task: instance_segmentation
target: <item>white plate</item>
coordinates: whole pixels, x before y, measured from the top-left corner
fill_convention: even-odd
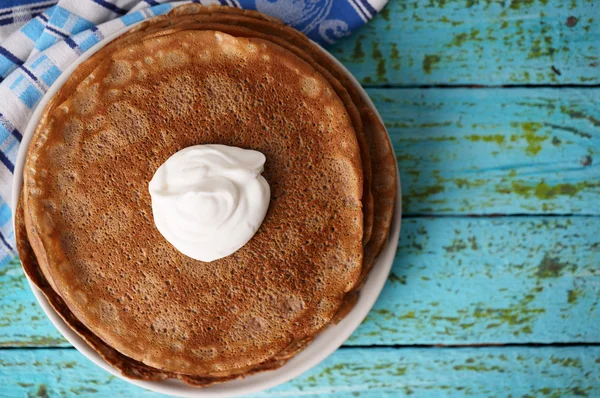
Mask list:
[[[29,280],[31,288],[38,302],[48,317],[65,338],[78,350],[94,363],[110,373],[133,384],[156,392],[184,397],[228,397],[254,393],[282,384],[300,375],[317,365],[339,348],[361,323],[371,309],[379,295],[389,274],[394,259],[399,237],[401,216],[401,197],[399,175],[397,197],[388,243],[376,262],[360,292],[359,298],[354,308],[342,321],[324,331],[305,349],[290,360],[283,366],[277,369],[256,374],[248,377],[219,384],[200,389],[192,387],[178,380],[170,379],[162,381],[141,381],[127,378],[103,360],[87,343],[71,330],[49,304],[39,289]],[[13,207],[17,203],[22,184],[23,172],[27,149],[42,113],[46,105],[68,78],[76,67],[108,43],[133,27],[129,26],[109,36],[89,50],[63,72],[40,101],[24,133],[19,153],[15,164],[12,197]],[[370,105],[375,109],[367,94],[353,77],[353,82]],[[340,67],[350,75],[346,68],[333,57],[325,51]]]

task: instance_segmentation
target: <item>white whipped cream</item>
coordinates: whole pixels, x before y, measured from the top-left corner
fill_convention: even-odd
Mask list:
[[[223,145],[198,145],[186,148],[174,154],[158,168],[149,184],[154,221],[159,232],[178,250],[189,257],[206,262],[214,261],[232,254],[246,244],[254,235],[260,226],[268,209],[270,198],[270,188],[262,173],[266,159],[261,152]]]

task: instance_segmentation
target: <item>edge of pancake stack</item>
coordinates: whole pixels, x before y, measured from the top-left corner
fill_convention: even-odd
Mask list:
[[[177,378],[191,385],[200,387],[222,382],[279,367],[309,344],[318,333],[341,319],[349,312],[356,301],[358,292],[369,272],[386,243],[391,224],[396,196],[396,161],[385,128],[376,114],[363,98],[349,76],[318,47],[302,34],[274,19],[257,12],[221,6],[206,7],[194,4],[188,4],[176,8],[169,13],[149,20],[138,25],[108,44],[78,67],[48,104],[45,109],[31,143],[28,152],[23,186],[15,216],[17,245],[24,269],[30,279],[44,294],[52,306],[68,325],[109,363],[130,379],[161,380],[168,378]],[[311,81],[317,81],[321,91],[315,98],[305,98],[302,103],[308,106],[317,117],[326,118],[315,110],[319,107],[336,110],[324,128],[334,128],[337,133],[332,142],[319,142],[316,136],[299,136],[299,153],[304,156],[303,147],[319,148],[326,152],[324,156],[315,157],[316,170],[321,165],[332,165],[328,169],[307,171],[309,177],[325,182],[326,189],[332,189],[332,197],[337,197],[336,188],[348,191],[342,198],[343,204],[330,203],[323,199],[324,214],[330,214],[331,220],[315,220],[316,225],[326,225],[332,229],[325,234],[321,230],[315,235],[316,247],[312,252],[330,254],[329,258],[302,258],[305,264],[291,264],[290,259],[295,257],[297,253],[287,253],[293,248],[278,247],[282,260],[288,259],[287,264],[273,265],[268,271],[281,271],[282,275],[264,276],[250,270],[248,275],[257,275],[257,281],[262,277],[267,285],[273,281],[282,284],[271,287],[290,292],[284,304],[269,307],[269,299],[279,300],[277,293],[263,297],[261,291],[239,292],[240,297],[256,301],[253,305],[257,308],[282,308],[278,320],[272,321],[290,329],[269,337],[263,347],[246,347],[232,338],[224,343],[221,335],[217,341],[212,341],[212,336],[218,333],[200,324],[189,324],[182,322],[176,342],[156,353],[146,345],[134,346],[135,334],[145,335],[148,331],[140,332],[134,329],[140,325],[115,315],[124,309],[144,315],[147,308],[128,304],[121,297],[116,300],[123,308],[115,308],[114,302],[103,301],[100,306],[108,306],[107,310],[99,314],[91,314],[96,303],[87,303],[89,292],[97,292],[100,275],[104,276],[102,272],[115,273],[122,264],[110,265],[105,272],[100,264],[105,258],[95,258],[92,266],[88,260],[84,265],[72,260],[79,247],[97,247],[88,242],[98,239],[111,240],[102,235],[97,234],[93,224],[87,229],[64,231],[70,227],[64,220],[76,220],[95,217],[91,212],[102,207],[89,198],[77,199],[90,201],[90,214],[81,214],[81,204],[69,207],[70,195],[76,197],[74,185],[80,183],[79,176],[61,172],[54,179],[50,178],[52,171],[70,169],[69,162],[74,162],[73,170],[84,169],[88,167],[68,156],[72,153],[84,157],[90,157],[92,152],[82,150],[91,139],[83,138],[86,128],[93,129],[94,124],[102,124],[101,115],[127,121],[131,110],[118,108],[119,102],[111,102],[111,107],[99,113],[96,109],[112,95],[121,79],[126,81],[129,98],[140,98],[139,93],[131,93],[137,90],[149,89],[141,85],[151,78],[138,71],[140,84],[133,83],[132,72],[128,70],[124,72],[121,61],[129,59],[129,64],[136,65],[135,56],[153,51],[161,51],[165,45],[167,55],[176,43],[186,43],[194,48],[195,53],[200,57],[204,54],[213,54],[209,50],[201,51],[206,46],[220,45],[219,51],[225,55],[224,65],[232,63],[226,56],[229,47],[236,49],[241,45],[263,52],[263,60],[275,56],[278,60],[269,62],[276,65],[288,63],[290,80],[284,82],[284,86],[294,87],[299,76],[310,76]],[[287,218],[285,213],[278,213],[279,203],[287,203],[286,192],[278,192],[278,183],[282,178],[277,170],[269,169],[270,156],[267,152],[265,175],[275,194],[263,225],[255,237],[232,259],[251,267],[260,268],[262,264],[254,264],[251,259],[260,258],[263,248],[267,254],[275,250],[269,246],[288,241],[289,235],[294,233],[292,223],[288,228],[292,230],[278,229],[281,220]],[[167,306],[177,312],[194,300],[189,299],[195,287],[188,288],[181,283],[167,281],[168,288],[161,284],[161,269],[155,273],[149,271],[151,282],[134,280],[130,283],[139,283],[143,290],[153,291],[146,306]],[[135,148],[140,147],[151,157],[156,132],[151,130],[162,124],[150,121],[146,129],[139,127],[139,119],[133,118],[130,136],[113,138],[103,130],[96,135],[88,132],[89,137],[110,137],[114,140],[130,140],[115,147],[120,150],[128,145],[135,154]],[[258,336],[270,321],[267,314],[263,314],[267,321],[259,316],[250,317],[250,323],[230,324],[231,314],[219,316],[225,319],[223,329],[241,327],[243,337],[248,338],[251,331],[256,328]],[[216,298],[232,295],[230,289],[239,289],[237,285],[229,285],[228,276],[212,275],[202,277],[212,281],[224,281],[222,286],[207,286],[204,291],[211,288]],[[258,142],[257,133],[253,136],[247,133],[247,146],[256,145],[257,150],[268,151],[268,140]],[[197,142],[181,140],[175,144],[168,144],[169,136],[163,132],[164,146],[169,148],[206,142]],[[73,127],[71,114],[79,112],[85,117],[86,127]],[[198,346],[194,361],[187,352],[190,342],[207,342],[205,346]],[[92,192],[97,199],[106,193],[101,179],[97,175],[98,185]],[[249,67],[245,75],[239,75],[249,83],[257,74],[256,68]],[[274,162],[284,168],[286,162],[277,157],[282,149],[272,149]],[[132,277],[143,265],[130,264],[125,277]],[[292,181],[284,187],[290,187],[290,195],[304,195]],[[149,208],[149,197],[139,194],[140,208]],[[98,100],[91,100],[97,87],[107,86]],[[163,71],[160,76],[171,74],[176,78],[186,78],[190,76],[176,72]],[[107,144],[98,140],[94,144],[100,152],[105,154]],[[169,298],[161,291],[169,288],[180,289]],[[147,160],[138,153],[133,162],[145,165]],[[236,140],[230,137],[222,137],[223,142],[217,143],[236,144]],[[309,319],[297,314],[314,311],[316,315]],[[187,96],[194,99],[204,89],[201,87]],[[126,221],[140,216],[129,216],[125,208],[123,217]],[[107,161],[118,163],[121,152],[115,152],[115,158]],[[222,309],[228,313],[238,311],[237,306]],[[220,136],[209,134],[209,141],[221,140]],[[231,265],[225,261],[220,269],[231,269]],[[188,80],[176,87],[193,86]],[[292,170],[299,170],[299,166],[290,160]],[[310,300],[314,297],[324,297],[316,304]],[[185,272],[186,267],[176,267],[177,273]],[[276,122],[267,121],[263,124],[264,129]],[[150,162],[149,172],[154,172],[156,165]],[[239,126],[243,126],[244,120],[232,120]],[[291,104],[301,100],[297,98],[288,98]],[[147,174],[139,177],[147,185]],[[291,223],[300,216],[290,214]],[[218,98],[224,93],[214,93],[213,101]],[[174,254],[169,252],[168,256],[159,258],[173,259]],[[198,267],[209,267],[213,264],[200,263]],[[330,153],[335,157],[335,162],[325,156]],[[63,165],[56,165],[58,157],[63,161]],[[134,292],[133,296],[138,297],[145,292]],[[234,353],[225,354],[230,345]],[[177,59],[171,57],[168,62],[177,63]],[[324,291],[318,290],[317,285],[325,286]],[[122,247],[114,247],[113,251],[124,250]],[[180,355],[181,350],[181,360],[170,360]],[[65,146],[71,145],[71,140],[75,143],[65,151]],[[353,228],[352,221],[361,223]],[[169,103],[159,105],[169,109]],[[133,191],[128,194],[133,197],[138,191]],[[63,201],[53,201],[53,195]],[[96,271],[94,267],[99,271],[90,277],[91,271]],[[335,299],[328,298],[332,293],[335,292]],[[245,71],[246,63],[238,69]],[[286,319],[290,313],[296,318]],[[305,86],[299,86],[298,91],[303,91]],[[151,327],[154,332],[157,326],[153,323]],[[44,158],[53,159],[45,164]],[[203,317],[200,309],[196,316]],[[116,284],[113,289],[124,288]],[[140,240],[146,237],[141,231]],[[173,262],[184,261],[177,257]],[[114,110],[118,116],[109,115]],[[202,299],[198,299],[200,304],[206,304]],[[235,118],[236,111],[229,111]],[[157,157],[163,156],[156,149]],[[128,246],[125,250],[137,250]],[[235,296],[223,300],[235,300]],[[284,110],[286,104],[279,102]],[[301,235],[302,239],[308,241],[305,235]],[[325,270],[321,275],[319,266]],[[147,233],[156,235],[156,230]],[[285,87],[278,90],[285,93]],[[227,102],[230,108],[234,102]],[[183,106],[176,110],[183,112]],[[254,122],[253,127],[262,124]],[[135,244],[135,237],[129,240]],[[230,101],[240,101],[239,97]],[[157,264],[166,268],[167,264]],[[289,279],[291,286],[285,285]],[[266,258],[265,263],[273,262]],[[231,116],[222,116],[226,120]],[[248,286],[255,286],[249,281]],[[162,287],[156,288],[157,282]],[[291,275],[284,279],[286,273]],[[243,317],[244,309],[239,316]],[[334,278],[330,282],[328,276]],[[109,289],[114,287],[108,283]],[[104,243],[110,248],[110,243]],[[146,275],[142,270],[140,275]],[[96,159],[96,163],[103,161]],[[302,159],[298,164],[306,161]]]

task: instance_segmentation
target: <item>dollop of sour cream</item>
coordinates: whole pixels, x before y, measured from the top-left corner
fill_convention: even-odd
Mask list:
[[[266,159],[261,152],[223,145],[199,145],[186,148],[174,154],[158,168],[149,184],[154,221],[158,230],[177,250],[190,257],[200,261],[209,262],[231,255],[247,243],[254,235],[262,223],[270,203],[270,188],[262,173]]]

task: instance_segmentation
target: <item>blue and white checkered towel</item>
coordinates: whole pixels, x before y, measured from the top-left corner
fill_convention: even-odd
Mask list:
[[[85,51],[116,30],[147,18],[168,12],[175,6],[186,2],[171,2],[163,0],[0,0],[0,269],[16,254],[12,224],[10,202],[13,171],[22,135],[35,108],[42,96],[63,70]],[[372,18],[385,4],[388,0],[201,0],[196,2],[204,4],[219,4],[257,10],[276,17],[305,33],[314,40],[323,44],[330,44],[346,36]]]

